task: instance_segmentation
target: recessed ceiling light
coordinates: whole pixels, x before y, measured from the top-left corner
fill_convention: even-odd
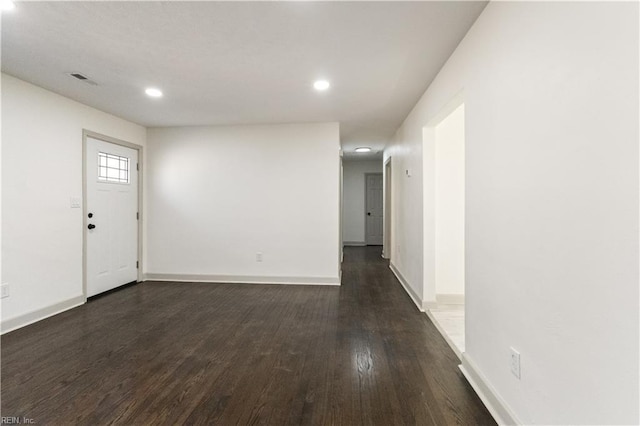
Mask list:
[[[11,0],[1,0],[0,3],[0,10],[5,11],[7,11],[14,10],[16,7],[15,3]]]
[[[314,88],[319,91],[323,91],[327,90],[330,86],[330,84],[328,81],[324,80],[319,80],[314,82]]]
[[[163,95],[162,91],[156,88],[147,88],[145,91],[146,94],[151,97],[158,98],[163,96]]]
[[[369,147],[359,147],[355,149],[355,152],[362,153],[370,152],[371,150],[371,148]]]

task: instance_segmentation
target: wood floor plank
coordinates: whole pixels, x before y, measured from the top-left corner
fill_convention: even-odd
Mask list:
[[[82,425],[172,425],[181,424],[224,425],[449,425],[491,425],[496,424],[457,368],[458,359],[427,317],[417,310],[380,255],[380,247],[346,248],[342,287],[312,286],[143,282],[98,298],[80,307],[2,336],[2,366],[1,408],[3,416],[26,416],[41,425],[77,424]]]

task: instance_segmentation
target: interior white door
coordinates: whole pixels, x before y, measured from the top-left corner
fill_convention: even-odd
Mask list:
[[[86,248],[87,298],[133,281],[137,281],[138,253],[138,150],[87,137],[85,154],[86,207],[85,216]]]
[[[379,174],[365,174],[366,179],[365,183],[366,187],[366,245],[383,245],[383,176],[380,172]]]

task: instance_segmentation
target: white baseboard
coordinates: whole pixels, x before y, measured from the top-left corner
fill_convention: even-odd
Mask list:
[[[437,308],[438,307],[438,303],[434,301],[430,301],[424,300],[426,301],[423,301],[422,305],[425,312],[429,309]]]
[[[50,306],[42,308],[2,321],[0,325],[0,334],[4,334],[63,312],[86,303],[86,298],[82,295],[62,301]]]
[[[362,241],[344,241],[343,244],[345,246],[365,246],[367,245],[366,242]]]
[[[462,362],[462,353],[459,348],[458,349],[446,332],[438,322],[431,312],[429,308],[425,310],[427,315],[436,328],[457,356]]]
[[[413,290],[405,279],[392,262],[390,262],[389,266],[391,270],[409,295],[417,307],[421,312],[425,312],[424,304],[422,301]]]
[[[523,424],[517,417],[502,398],[491,385],[483,374],[478,369],[474,362],[470,358],[466,352],[462,354],[462,363],[459,367],[463,374],[480,398],[490,413],[499,425],[519,425]]]
[[[341,285],[341,271],[339,277],[286,277],[264,276],[215,275],[199,274],[178,274],[156,273],[146,273],[144,276],[145,281],[180,282],[189,282],[243,284],[279,284],[302,285],[330,285],[337,286]]]
[[[437,294],[436,297],[437,304],[454,305],[464,305],[465,301],[465,294]]]

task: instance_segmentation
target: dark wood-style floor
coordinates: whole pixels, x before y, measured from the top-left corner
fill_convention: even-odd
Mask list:
[[[410,425],[481,425],[496,424],[457,368],[458,359],[425,315],[419,313],[380,255],[380,247],[345,249],[342,287],[313,286],[146,283],[128,287],[51,318],[2,336],[2,416],[26,416],[41,425],[83,424],[88,425],[198,424],[219,425],[253,424],[358,425]]]

